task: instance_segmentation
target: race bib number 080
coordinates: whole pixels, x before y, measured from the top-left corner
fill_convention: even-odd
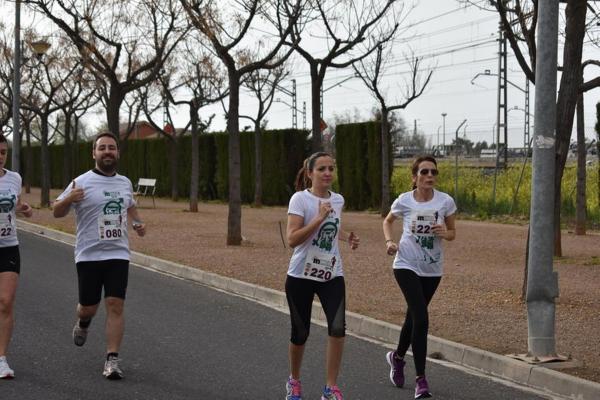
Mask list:
[[[117,240],[121,239],[124,235],[122,224],[122,217],[119,213],[119,215],[101,215],[98,221],[99,237],[100,241],[108,241]]]

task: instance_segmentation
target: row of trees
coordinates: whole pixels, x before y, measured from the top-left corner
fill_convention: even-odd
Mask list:
[[[124,138],[142,113],[175,144],[182,132],[174,132],[170,107],[188,106],[190,115],[188,127],[193,137],[209,126],[212,116],[199,117],[201,108],[213,102],[221,102],[226,115],[230,158],[228,244],[241,243],[239,118],[251,118],[257,131],[261,129],[277,83],[285,74],[287,60],[294,53],[310,66],[313,151],[321,149],[320,91],[327,71],[333,68],[350,68],[364,81],[378,103],[382,138],[389,136],[389,112],[406,107],[424,91],[431,79],[431,68],[423,67],[422,60],[407,54],[410,73],[398,92],[403,94],[398,98],[388,97],[389,86],[383,78],[390,59],[390,47],[403,28],[402,23],[411,10],[398,0],[375,2],[360,0],[230,0],[137,0],[124,2],[116,0],[23,0],[24,4],[50,20],[61,32],[58,46],[53,46],[43,63],[33,60],[25,70],[22,117],[25,126],[39,125],[39,142],[46,147],[52,126],[50,114],[61,112],[62,117],[54,120],[54,132],[66,142],[77,140],[77,119],[97,103],[105,110],[108,128],[115,133],[125,131]],[[583,69],[600,65],[600,60],[582,60],[583,42],[597,19],[592,1],[567,0],[565,9],[564,43],[557,111],[556,199],[560,198],[560,184],[568,150],[576,105],[583,94],[600,85],[600,77],[583,82]],[[515,56],[530,81],[535,81],[537,1],[490,1],[490,10],[497,13]],[[6,83],[0,93],[0,124],[8,124],[11,98],[11,61],[10,38],[5,36],[2,43],[2,80]],[[240,89],[244,86],[255,93],[260,105],[255,116],[239,116]],[[389,205],[389,177],[384,174],[381,210],[385,214]],[[382,150],[382,171],[389,171],[388,150]],[[43,183],[42,205],[48,204],[49,185]],[[164,109],[163,122],[152,119],[158,109]],[[560,254],[560,226],[557,222],[556,251]],[[555,220],[560,222],[560,201],[555,201]],[[197,209],[197,198],[191,195],[190,208]],[[26,41],[32,41],[37,33],[30,31]],[[261,182],[257,182],[257,200],[259,204]],[[177,146],[170,146],[174,159]],[[128,117],[122,128],[123,115]],[[171,174],[178,173],[174,164]],[[172,197],[178,197],[174,187]],[[126,140],[121,147],[126,151]]]
[[[260,133],[277,87],[286,76],[288,59],[294,54],[310,66],[312,106],[312,149],[322,149],[320,93],[327,70],[353,67],[364,80],[380,103],[380,117],[386,121],[391,110],[404,107],[420,94],[431,77],[430,72],[422,86],[419,79],[420,60],[414,60],[406,100],[386,99],[382,77],[390,46],[409,10],[396,0],[374,2],[359,0],[234,0],[225,2],[213,0],[137,0],[124,2],[116,0],[24,0],[22,3],[52,23],[60,33],[44,59],[24,62],[21,117],[28,146],[38,124],[40,133],[35,139],[41,143],[42,174],[49,174],[47,144],[53,140],[63,141],[67,146],[79,140],[78,122],[83,114],[98,106],[105,111],[108,130],[127,139],[140,116],[144,115],[170,142],[171,175],[177,176],[177,142],[185,132],[191,132],[193,142],[197,143],[198,134],[207,129],[214,115],[201,116],[201,108],[220,101],[226,114],[229,149],[229,211],[227,244],[241,244],[240,156],[239,118],[251,119],[256,133],[256,169],[260,168]],[[0,98],[0,124],[8,125],[12,100],[11,83],[13,79],[11,37],[2,26],[2,79],[4,83]],[[240,88],[253,92],[259,104],[256,115],[239,115]],[[190,182],[190,210],[197,211],[198,146],[192,145],[192,176]],[[177,107],[188,107],[189,121],[184,130],[175,131],[171,113]],[[49,178],[43,175],[41,205],[49,205]],[[42,34],[30,28],[25,34],[26,44],[33,41]],[[256,181],[255,202],[259,205],[262,182]],[[64,162],[65,171],[72,171],[67,150]],[[122,140],[122,152],[127,152],[127,141]],[[163,111],[162,121],[155,119],[159,110]],[[177,187],[172,187],[172,197],[178,197]],[[388,176],[384,180],[387,189],[389,202]],[[387,128],[382,130],[382,135],[390,135]]]

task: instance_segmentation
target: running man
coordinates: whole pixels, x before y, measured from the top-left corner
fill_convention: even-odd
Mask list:
[[[77,177],[57,199],[53,207],[53,215],[58,218],[66,216],[73,206],[76,216],[76,232],[75,261],[78,275],[79,301],[77,308],[77,321],[73,329],[73,339],[76,346],[83,346],[86,341],[89,326],[98,309],[103,289],[106,309],[106,333],[107,351],[103,374],[108,379],[123,379],[123,372],[120,366],[119,351],[124,331],[124,302],[126,295],[130,254],[127,225],[131,219],[133,228],[139,236],[144,236],[146,231],[135,205],[131,181],[126,177],[116,173],[119,157],[118,140],[110,133],[101,133],[95,138],[93,146],[93,157],[95,161],[95,168]]]
[[[20,174],[5,169],[8,151],[8,143],[5,137],[0,133],[0,379],[14,379],[14,372],[9,366],[6,359],[6,354],[11,337],[14,324],[14,305],[18,279],[20,271],[20,256],[16,225],[16,213],[29,218],[32,214],[32,209],[27,203],[21,202],[20,197],[22,180]]]

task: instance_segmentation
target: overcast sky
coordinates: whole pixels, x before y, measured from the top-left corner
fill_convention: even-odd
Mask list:
[[[498,17],[496,13],[481,10],[472,6],[465,7],[455,0],[422,0],[414,3],[414,9],[404,23],[409,29],[395,41],[393,48],[392,65],[386,72],[390,103],[395,99],[402,100],[401,93],[408,69],[402,55],[411,50],[423,59],[423,65],[434,68],[433,77],[424,94],[400,113],[412,131],[416,120],[417,130],[426,136],[430,144],[443,143],[442,113],[446,113],[446,143],[450,144],[459,124],[466,119],[466,128],[460,129],[460,136],[465,135],[474,142],[494,140],[494,125],[496,121],[497,95],[497,77],[492,75],[498,71]],[[351,69],[341,70],[328,69],[324,86],[324,120],[332,120],[335,114],[359,114],[367,119],[376,103],[359,78],[347,79],[354,74]],[[297,81],[298,106],[301,110],[304,101],[307,105],[307,123],[310,129],[310,81],[306,62],[298,57],[294,62],[294,68],[288,80],[280,85],[291,89],[291,78]],[[523,146],[524,111],[513,110],[508,113],[509,139],[509,147]],[[269,128],[291,128],[292,120],[290,106],[276,102],[267,117]],[[600,99],[598,90],[586,93],[585,106],[586,137],[594,138],[595,105]],[[525,77],[508,47],[508,80],[524,89]],[[522,91],[509,85],[508,108],[524,109],[524,95]],[[217,113],[211,130],[223,130],[225,126],[222,107],[214,107],[201,110],[205,115]],[[13,2],[2,2],[3,21],[12,29],[14,21]],[[241,113],[255,114],[255,104],[250,97],[241,96]],[[600,51],[590,43],[585,44],[584,59],[593,58],[600,59]],[[599,73],[600,68],[587,68],[586,81]],[[176,122],[178,127],[186,124],[185,113],[181,113]],[[282,92],[277,95],[282,101],[291,104],[291,98]],[[490,69],[491,76],[480,76],[472,83],[474,76]],[[531,89],[531,114],[534,109],[534,85]],[[92,125],[97,125],[101,122],[95,116],[87,121]],[[302,114],[298,112],[298,125],[302,128]],[[241,127],[247,124],[242,120]]]

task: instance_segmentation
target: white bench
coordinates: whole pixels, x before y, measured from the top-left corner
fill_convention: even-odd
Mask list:
[[[156,187],[156,183],[157,179],[143,178],[139,178],[134,194],[136,201],[140,202],[136,199],[140,196],[151,196],[152,198],[154,209],[155,207],[155,201],[154,196]]]

